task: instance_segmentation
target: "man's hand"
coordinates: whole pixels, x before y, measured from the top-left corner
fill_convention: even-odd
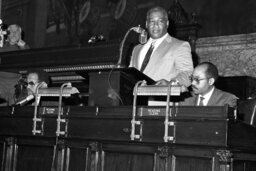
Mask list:
[[[157,81],[155,85],[159,85],[168,86],[169,84],[174,85],[180,85],[181,87],[181,92],[187,92],[188,90],[186,86],[182,85],[181,85],[175,80],[168,81],[164,79],[160,79],[162,80]]]
[[[170,82],[164,79],[160,79],[162,80],[157,81],[155,85],[166,85],[167,86]]]

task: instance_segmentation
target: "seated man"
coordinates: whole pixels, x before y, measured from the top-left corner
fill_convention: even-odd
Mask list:
[[[31,100],[33,99],[36,92],[36,89],[39,84],[41,84],[40,87],[43,88],[47,88],[50,81],[48,73],[42,70],[30,70],[32,71],[28,71],[26,82],[26,89],[23,89],[18,96],[16,105],[17,104],[22,105],[23,105],[23,101],[25,104],[26,102]],[[24,100],[25,98],[25,102]],[[27,98],[27,101],[26,100]],[[22,101],[22,104],[21,103]]]
[[[27,77],[27,83],[28,95],[33,94],[35,94],[36,90],[36,87],[40,84],[42,84],[41,88],[46,88],[48,86],[49,82],[49,77],[48,73],[42,70],[31,70],[33,71],[29,71]]]
[[[37,88],[47,88],[49,84],[50,81],[48,73],[42,70],[32,70],[28,72],[27,77],[27,86],[26,90],[23,94],[18,102],[19,106],[20,105],[24,105],[23,104],[19,104],[19,102],[24,102],[24,104],[27,102],[34,102],[31,100],[33,100],[37,92],[36,93]],[[63,103],[67,105],[79,105],[80,103],[79,92],[75,87],[71,87],[73,88],[69,91],[71,92],[71,97],[67,98],[63,98]],[[58,100],[59,94],[59,90],[58,92],[58,96],[53,97],[55,96],[48,97],[50,96],[43,97],[40,101],[40,105],[43,106],[58,106],[59,104],[59,98]]]
[[[191,77],[191,84],[193,92],[191,92],[190,97],[186,98],[184,102],[181,102],[181,105],[202,106],[222,106],[227,105],[231,107],[236,107],[237,105],[237,100],[238,98],[234,95],[230,93],[222,91],[216,88],[214,85],[218,77],[218,71],[217,67],[213,64],[209,62],[204,62],[200,64],[195,68]]]

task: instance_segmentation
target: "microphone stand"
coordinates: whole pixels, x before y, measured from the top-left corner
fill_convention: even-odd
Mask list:
[[[122,62],[123,58],[122,60],[123,52],[123,47],[126,39],[128,35],[134,28],[133,27],[129,29],[126,33],[123,39],[122,40],[121,45],[120,43],[119,54],[119,59],[116,65],[117,68],[122,68],[123,67]]]

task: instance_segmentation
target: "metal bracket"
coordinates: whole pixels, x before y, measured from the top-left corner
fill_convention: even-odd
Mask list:
[[[66,83],[62,84],[60,88],[56,87],[50,88],[40,88],[46,83],[42,82],[36,87],[35,100],[35,104],[33,122],[33,129],[32,131],[33,135],[39,134],[43,134],[43,119],[38,117],[37,115],[38,109],[38,104],[39,106],[41,96],[47,97],[51,97],[56,96],[54,97],[59,97],[58,111],[57,124],[56,136],[64,135],[66,134],[67,126],[67,121],[60,116],[63,115],[62,101],[62,97],[64,96],[68,97],[72,95],[71,94],[77,93],[78,91],[76,88],[71,86],[71,83]],[[65,130],[63,131],[61,131],[61,124],[64,123],[65,125]],[[41,129],[39,130],[37,129],[38,125],[38,123],[41,123]]]
[[[38,118],[37,116],[38,108],[38,104],[39,106],[41,96],[38,94],[39,88],[43,86],[46,83],[42,82],[36,87],[35,100],[34,114],[33,119],[33,129],[32,131],[33,135],[40,134],[42,135],[43,133],[43,125],[42,118]],[[42,123],[41,124],[41,128],[39,131],[37,128],[38,122]]]
[[[141,142],[142,138],[142,121],[140,121],[136,120],[137,112],[136,103],[137,105],[137,97],[138,95],[143,96],[154,96],[165,95],[167,96],[166,105],[166,109],[164,125],[165,126],[164,133],[164,142],[175,141],[175,135],[176,129],[175,122],[171,121],[169,121],[169,117],[171,117],[177,113],[171,113],[170,110],[170,96],[179,96],[181,91],[179,85],[171,83],[166,86],[147,86],[145,80],[136,83],[133,93],[134,98],[133,101],[133,111],[131,125],[131,140],[139,139]],[[169,127],[173,127],[173,136],[169,136]],[[140,126],[140,134],[136,134],[135,132],[136,130],[136,126]]]
[[[134,92],[133,93],[134,97],[133,102],[133,111],[131,123],[131,140],[139,139],[141,142],[142,138],[142,126],[141,121],[136,120],[137,107],[136,109],[137,99],[138,89],[139,85],[140,85],[144,83],[145,85],[145,81],[141,81],[137,82],[134,88]],[[136,125],[138,126],[139,124],[140,128],[140,134],[138,135],[139,134],[135,134]]]
[[[59,95],[59,100],[58,111],[57,126],[56,135],[58,136],[67,134],[66,133],[66,129],[63,131],[61,131],[61,123],[65,123],[66,124],[66,119],[62,119],[61,116],[62,114],[63,116],[62,100],[63,95],[63,91],[64,87],[72,87],[71,84],[72,83],[65,83],[61,85]],[[66,127],[66,125],[64,126]],[[70,94],[69,95],[70,97]]]
[[[175,131],[176,133],[175,127],[176,129],[174,122],[170,122],[169,119],[169,112],[171,117],[172,115],[172,114],[170,110],[170,104],[169,106],[170,102],[171,88],[171,84],[168,84],[167,97],[166,108],[165,119],[164,123],[165,129],[163,140],[164,138],[164,142],[173,141],[175,140]],[[169,136],[169,126],[172,126],[173,128],[173,136]]]
[[[143,129],[142,124],[143,126],[142,121],[131,120],[133,121],[131,121],[132,127],[131,140],[136,140],[136,139],[141,141],[142,139],[142,131],[143,133],[142,129],[142,127]],[[136,134],[136,126],[137,126],[141,127],[139,129],[139,134]]]

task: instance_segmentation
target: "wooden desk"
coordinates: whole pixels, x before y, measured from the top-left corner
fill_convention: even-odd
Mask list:
[[[57,108],[48,107],[39,109],[39,115],[43,120],[42,125],[38,124],[38,129],[42,129],[43,134],[32,135],[33,115],[33,107],[0,108],[0,152],[4,155],[0,155],[1,165],[2,170],[36,170],[50,170],[53,161],[53,165],[56,170],[87,170],[122,171],[128,170],[137,171],[160,170],[186,171],[190,170],[195,171],[217,171],[232,170],[247,171],[256,169],[256,128],[233,119],[232,112],[225,107],[181,107],[172,109],[172,114],[169,119],[174,122],[174,126],[170,126],[169,131],[174,140],[165,143],[163,139],[164,131],[164,117],[162,111],[165,108],[150,108],[142,106],[138,108],[137,120],[141,120],[142,126],[136,128],[136,132],[141,134],[141,139],[131,140],[130,136],[131,132],[132,106],[112,107],[74,107],[64,107],[62,118],[66,121],[61,125],[61,129],[65,131],[65,135],[56,137],[56,122],[57,117],[56,112]]]

